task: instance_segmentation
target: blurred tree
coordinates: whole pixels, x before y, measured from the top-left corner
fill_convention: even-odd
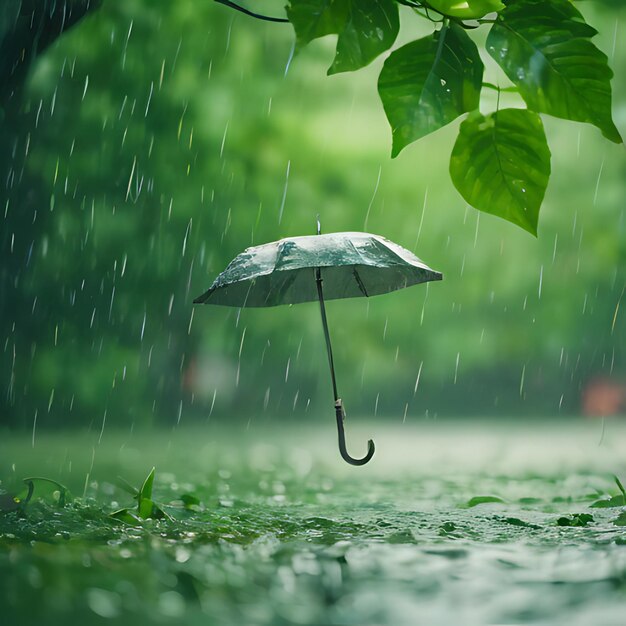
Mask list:
[[[338,369],[343,370],[349,409],[392,414],[435,412],[550,412],[576,409],[578,389],[591,374],[624,372],[626,339],[620,295],[626,282],[626,225],[623,212],[623,157],[584,127],[578,135],[547,121],[547,132],[559,147],[561,175],[555,173],[547,197],[540,243],[485,216],[479,223],[452,194],[445,172],[444,149],[453,138],[454,126],[420,142],[390,164],[371,83],[378,66],[348,81],[324,79],[319,67],[333,53],[325,41],[302,53],[289,71],[292,35],[288,30],[254,22],[209,3],[106,2],[82,28],[72,30],[35,63],[19,115],[2,125],[2,209],[0,299],[2,424],[22,425],[89,424],[172,422],[215,410],[230,416],[302,415],[328,394],[323,345],[315,306],[263,311],[192,310],[191,301],[243,246],[312,231],[318,211],[326,230],[373,230],[401,242],[446,275],[438,289],[410,290],[381,301],[336,303],[328,312],[342,321],[335,325]],[[613,22],[595,15],[606,33]],[[623,57],[616,53],[614,64],[623,72]],[[457,217],[445,220],[439,206]]]
[[[14,108],[19,105],[19,94],[28,70],[38,56],[46,49],[62,34],[101,5],[102,0],[3,0],[0,10],[0,113],[8,107]]]

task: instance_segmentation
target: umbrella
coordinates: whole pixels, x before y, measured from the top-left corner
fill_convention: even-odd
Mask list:
[[[398,245],[378,235],[359,232],[345,232],[322,234],[318,220],[317,235],[293,237],[249,248],[237,256],[216,279],[208,291],[194,300],[194,304],[209,304],[239,307],[263,307],[319,301],[332,381],[340,453],[344,460],[353,465],[364,465],[372,458],[375,449],[373,441],[369,439],[367,454],[362,458],[354,458],[347,453],[343,424],[345,417],[344,407],[337,390],[332,349],[324,300],[380,295],[424,282],[442,279],[442,274],[431,269],[412,253]]]

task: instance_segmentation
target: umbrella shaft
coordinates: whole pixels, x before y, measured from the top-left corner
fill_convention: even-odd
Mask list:
[[[334,368],[334,363],[331,343],[327,320],[323,294],[321,272],[320,268],[316,268],[316,281],[322,321],[324,331],[327,350],[332,382],[335,403],[338,399],[338,394]]]

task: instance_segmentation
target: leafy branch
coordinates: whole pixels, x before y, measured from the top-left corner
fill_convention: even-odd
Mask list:
[[[337,35],[336,54],[327,74],[358,70],[392,47],[399,31],[399,4],[410,8],[419,17],[434,23],[434,32],[391,51],[385,61],[378,82],[378,90],[392,133],[392,158],[398,155],[407,145],[467,114],[451,154],[450,170],[452,181],[463,198],[476,209],[497,215],[536,235],[539,213],[550,176],[550,151],[539,114],[595,125],[610,142],[623,143],[611,115],[611,79],[613,75],[606,56],[591,41],[597,32],[568,0],[288,0],[287,17],[295,29],[297,51],[318,37]],[[477,47],[467,31],[489,27],[485,48],[513,84],[502,88],[482,81],[484,66]],[[479,108],[483,88],[517,92],[526,108],[505,109],[481,115]]]

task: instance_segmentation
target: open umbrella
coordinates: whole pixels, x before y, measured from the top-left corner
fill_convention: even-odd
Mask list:
[[[412,253],[396,244],[378,235],[358,232],[347,232],[322,234],[318,220],[317,235],[293,237],[249,248],[237,256],[215,280],[209,290],[195,300],[195,304],[211,304],[238,307],[263,307],[319,301],[332,381],[340,453],[344,460],[353,465],[364,465],[372,458],[375,448],[372,440],[368,440],[368,452],[362,459],[351,457],[347,452],[343,425],[345,414],[342,401],[338,395],[331,344],[324,300],[379,295],[424,282],[442,279],[442,274],[431,269]]]

